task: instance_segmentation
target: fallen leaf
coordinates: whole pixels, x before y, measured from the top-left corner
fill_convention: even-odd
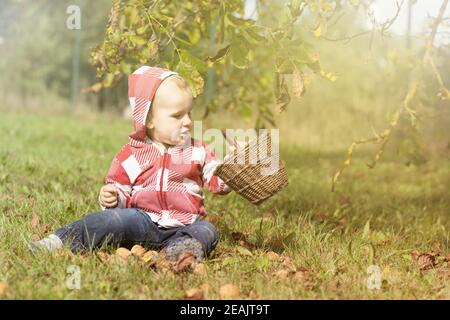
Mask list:
[[[9,287],[8,283],[4,282],[0,282],[0,297],[6,294],[9,289]]]
[[[132,256],[132,255],[131,251],[125,248],[121,247],[117,249],[115,254],[120,258],[123,260],[126,260]]]
[[[185,300],[203,300],[204,298],[204,293],[202,289],[196,288],[191,288],[193,289],[188,289],[185,293]]]
[[[444,242],[441,240],[437,240],[433,242],[432,247],[432,251],[435,253],[442,253],[442,249],[444,248]]]
[[[51,230],[51,226],[48,224],[42,223],[42,222],[39,216],[35,213],[33,213],[32,217],[31,226],[34,232],[41,234],[44,234]]]
[[[423,271],[426,270],[433,268],[437,265],[436,259],[434,255],[427,253],[418,254],[414,251],[412,254],[416,264],[419,268],[419,269]]]
[[[137,256],[138,257],[143,257],[146,252],[146,248],[145,250],[142,246],[138,245],[134,245],[131,249],[131,253]]]
[[[256,248],[257,247],[253,244],[249,242],[244,240],[240,240],[239,243],[239,245],[249,250],[255,250]]]
[[[248,298],[251,300],[257,300],[259,299],[259,295],[258,294],[255,290],[251,290],[248,295]]]
[[[316,282],[313,275],[310,271],[305,268],[300,268],[294,273],[293,278],[296,280],[302,283],[305,289],[311,289],[315,286]]]
[[[272,251],[271,251],[267,253],[267,256],[270,261],[279,261],[280,259],[280,255]]]
[[[226,284],[220,287],[219,294],[221,299],[236,299],[239,295],[240,293],[239,288],[232,284]]]
[[[52,253],[54,257],[73,257],[74,255],[71,250],[70,250],[66,248],[62,248],[62,249],[57,250]]]
[[[247,235],[241,232],[232,232],[231,235],[234,241],[246,240],[247,236]]]
[[[446,261],[449,262],[450,262],[450,253],[448,253],[445,258]]]
[[[40,222],[40,218],[37,214],[33,213],[32,215],[31,226],[34,229],[38,229]]]
[[[442,269],[438,270],[438,273],[437,273],[440,278],[443,278],[444,281],[449,280],[450,280],[450,268],[444,268],[446,269]]]
[[[262,217],[270,218],[274,216],[273,211],[271,210],[267,210],[269,211],[266,211],[262,213],[261,214]]]
[[[293,266],[291,258],[287,256],[283,256],[285,257],[282,257],[282,266],[283,266],[288,269],[290,270],[294,270],[295,272],[295,267]]]
[[[188,252],[183,252],[176,262],[174,266],[174,270],[177,272],[181,272],[186,271],[192,267],[196,260],[195,256],[192,253]]]
[[[102,262],[107,263],[110,261],[110,255],[107,253],[106,252],[98,251],[96,254],[97,256]]]
[[[294,274],[293,278],[302,282],[308,277],[310,273],[307,269],[303,268],[299,268]]]
[[[247,256],[251,256],[253,255],[251,251],[248,249],[244,247],[240,246],[239,246],[235,248],[237,249],[237,250],[240,255]]]
[[[146,263],[153,262],[155,261],[158,256],[158,252],[151,250],[149,251],[147,251],[141,258],[142,261]]]

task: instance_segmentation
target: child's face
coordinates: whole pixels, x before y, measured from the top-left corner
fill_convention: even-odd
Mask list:
[[[182,89],[172,80],[169,78],[162,82],[157,91],[151,109],[150,119],[147,126],[150,137],[154,142],[164,145],[166,147],[173,146],[182,143],[188,137],[192,127],[191,113],[193,101],[193,96],[189,89]]]

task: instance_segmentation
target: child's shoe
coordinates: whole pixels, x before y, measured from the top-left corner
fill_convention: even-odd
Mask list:
[[[32,252],[35,253],[39,251],[39,250],[51,252],[61,248],[63,247],[63,243],[61,239],[57,236],[53,234],[52,234],[47,237],[38,241],[33,242],[28,245],[28,249]]]
[[[165,252],[166,258],[169,261],[176,261],[180,258],[183,253],[190,253],[194,255],[197,263],[203,261],[203,257],[204,253],[203,251],[202,244],[197,240],[193,238],[178,238],[169,244],[163,251]]]

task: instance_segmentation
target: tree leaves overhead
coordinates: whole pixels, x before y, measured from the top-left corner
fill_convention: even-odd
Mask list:
[[[204,105],[206,115],[229,103],[231,96],[239,116],[247,121],[256,120],[256,127],[266,127],[274,124],[273,110],[285,110],[291,101],[291,93],[300,98],[305,92],[306,71],[312,71],[327,78],[328,73],[323,73],[315,54],[294,31],[294,25],[307,6],[320,22],[320,30],[309,27],[310,32],[323,34],[326,30],[327,17],[335,9],[334,0],[321,0],[318,6],[315,1],[293,0],[284,6],[283,10],[278,10],[279,4],[269,3],[259,6],[259,10],[274,12],[280,17],[276,25],[269,21],[248,19],[244,17],[244,2],[240,0],[220,1],[184,1],[114,0],[103,43],[91,51],[91,63],[97,67],[97,75],[101,80],[85,91],[94,92],[114,86],[118,80],[144,64],[167,67],[180,73],[189,83],[194,94]],[[292,89],[288,87],[286,77],[292,75]],[[205,83],[208,87],[207,97],[201,94],[205,91]],[[209,69],[214,70],[214,78],[207,79],[212,74]]]

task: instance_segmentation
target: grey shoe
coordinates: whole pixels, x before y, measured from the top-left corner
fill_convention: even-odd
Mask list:
[[[184,253],[192,253],[195,257],[197,262],[203,261],[204,252],[203,251],[202,244],[197,240],[193,238],[178,238],[170,243],[168,246],[163,249],[166,255],[166,259],[169,261],[177,261],[180,256]]]
[[[39,251],[46,251],[50,252],[54,251],[63,247],[63,243],[61,239],[57,236],[53,234],[52,234],[47,237],[38,241],[33,242],[29,244],[28,243],[28,248],[31,252],[36,253]]]

